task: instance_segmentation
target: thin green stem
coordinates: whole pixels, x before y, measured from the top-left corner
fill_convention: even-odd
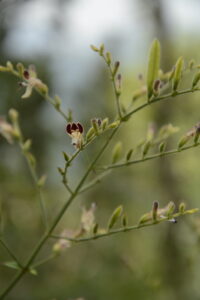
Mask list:
[[[44,201],[43,194],[41,190],[41,188],[38,184],[39,179],[35,170],[35,169],[31,163],[28,156],[27,157],[27,153],[23,150],[23,145],[21,141],[19,144],[23,155],[24,155],[25,158],[31,175],[38,193],[39,199],[39,203],[42,216],[42,218],[44,225],[47,230],[48,226],[48,220],[45,206]]]
[[[36,268],[40,266],[53,259],[57,256],[57,254],[56,256],[53,252],[53,254],[51,254],[46,258],[43,259],[39,261],[32,265],[34,266],[31,267]]]
[[[185,94],[192,93],[198,91],[200,91],[200,89],[185,89],[187,90],[173,92],[167,93],[169,94],[162,95],[158,97],[154,98],[150,101],[143,104],[132,110],[125,115],[124,115],[122,120],[125,121],[134,114],[139,111],[148,106],[152,104],[160,101],[170,99],[168,98],[173,98],[173,97]]]
[[[128,161],[120,163],[108,165],[103,167],[100,167],[100,169],[106,170],[123,167],[125,166],[129,166],[135,164],[136,164],[150,160],[165,156],[178,153],[189,149],[194,148],[200,145],[200,142],[187,146],[183,147],[179,149],[175,149],[164,152],[159,153],[149,156],[147,156],[143,158],[135,160]]]
[[[108,67],[109,72],[111,77],[111,80],[114,92],[116,104],[117,110],[118,115],[120,120],[122,119],[122,114],[120,106],[120,94],[122,94],[118,91],[116,83],[116,74],[113,73],[113,69],[112,68],[111,63],[112,62],[108,63],[104,54],[102,54],[102,58],[103,58],[105,62]]]
[[[101,182],[102,178],[109,174],[110,172],[111,171],[106,171],[108,170],[104,171],[99,175],[87,184],[83,186],[81,190],[79,191],[79,195],[80,194],[90,189],[97,184]]]
[[[19,260],[13,252],[9,247],[5,241],[1,238],[0,237],[0,242],[1,244],[6,250],[12,259],[17,263],[20,268],[23,268],[22,264],[19,262]]]
[[[89,166],[82,178],[78,184],[73,194],[69,197],[67,201],[58,214],[53,223],[48,230],[43,236],[39,242],[36,246],[29,258],[25,266],[16,276],[10,284],[0,296],[0,299],[4,299],[5,297],[21,278],[27,271],[37,255],[45,243],[51,235],[53,231],[68,208],[78,194],[79,191],[90,173],[96,163],[106,149],[119,127],[118,125],[118,127],[114,129],[96,156]]]
[[[169,217],[164,217],[155,221],[153,221],[149,223],[143,223],[141,224],[139,223],[135,225],[131,226],[127,226],[119,228],[102,233],[97,234],[90,236],[80,238],[76,238],[64,237],[64,238],[60,236],[55,235],[51,235],[51,238],[58,239],[65,239],[76,243],[94,240],[112,235],[123,232],[131,231],[134,230],[159,224],[166,221],[170,221],[170,219],[173,219],[187,214],[191,214],[195,213],[199,211],[199,209],[193,209],[183,212],[179,212],[174,214]]]

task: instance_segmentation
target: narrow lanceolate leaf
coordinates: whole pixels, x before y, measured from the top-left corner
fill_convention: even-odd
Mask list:
[[[110,230],[114,225],[121,215],[123,208],[121,205],[117,207],[112,214],[109,220],[108,225],[108,230]]]
[[[147,141],[144,145],[143,151],[142,155],[143,153],[143,157],[145,157],[147,154],[152,144],[152,142],[151,141]]]
[[[150,49],[149,56],[147,74],[147,85],[148,95],[148,99],[150,99],[153,94],[153,88],[154,82],[157,78],[158,80],[158,75],[160,67],[160,44],[158,40],[156,39],[155,39],[152,44]]]
[[[166,142],[163,142],[159,144],[159,152],[162,153],[165,151],[166,146]]]
[[[86,141],[88,142],[95,134],[94,128],[92,126],[88,131],[86,135]]]
[[[19,271],[20,267],[16,261],[8,261],[2,264],[6,265],[4,266],[14,269],[18,269]]]
[[[183,136],[180,140],[178,144],[178,149],[181,149],[191,138],[191,136],[187,135],[185,136]]]
[[[195,88],[199,82],[200,80],[200,72],[199,72],[196,74],[195,75],[192,82],[192,88]]]
[[[172,85],[174,91],[176,91],[178,87],[182,76],[183,64],[184,64],[183,57],[180,57],[177,61],[176,66],[175,64],[175,69]]]
[[[133,151],[133,149],[130,149],[127,154],[126,157],[126,161],[129,161],[131,158]]]

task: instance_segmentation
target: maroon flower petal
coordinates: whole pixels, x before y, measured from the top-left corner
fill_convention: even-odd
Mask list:
[[[29,80],[28,79],[30,78],[30,74],[29,74],[28,70],[24,70],[23,74],[25,79]]]
[[[72,123],[71,130],[75,131],[75,130],[79,129],[76,123]]]
[[[77,123],[77,127],[78,127],[80,133],[83,133],[83,126],[79,123]]]
[[[70,133],[71,135],[72,126],[70,122],[68,125],[67,123],[66,130],[69,135]]]

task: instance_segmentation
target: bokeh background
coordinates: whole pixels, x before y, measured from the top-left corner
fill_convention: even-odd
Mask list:
[[[8,59],[14,63],[20,61],[26,65],[35,64],[40,78],[49,85],[51,94],[57,94],[63,99],[63,110],[72,109],[74,120],[82,122],[86,130],[90,125],[90,118],[114,117],[114,98],[107,71],[103,62],[89,47],[90,44],[98,45],[104,42],[107,50],[111,51],[115,60],[120,60],[123,79],[123,91],[122,100],[126,106],[131,99],[134,91],[140,84],[138,74],[145,74],[148,50],[151,41],[156,37],[160,40],[162,47],[162,67],[164,71],[170,70],[178,57],[183,55],[187,63],[192,57],[199,64],[200,1],[196,0],[100,0],[23,0],[1,0],[0,5],[0,64],[5,64]],[[122,300],[142,299],[177,300],[200,299],[199,281],[200,277],[200,247],[199,243],[200,221],[198,215],[180,218],[177,225],[166,223],[156,226],[91,242],[74,245],[59,257],[38,269],[39,276],[26,275],[7,298],[11,300],[67,300],[81,297],[87,300]],[[163,206],[172,200],[177,204],[184,200],[188,207],[199,207],[199,149],[193,149],[187,152],[134,166],[116,170],[92,190],[80,196],[72,206],[56,229],[57,234],[64,228],[79,228],[82,206],[89,207],[94,201],[97,205],[96,217],[101,226],[105,225],[114,208],[121,203],[128,213],[130,225],[136,223],[141,215],[151,209],[152,202],[156,200]],[[33,139],[33,150],[38,162],[38,172],[49,174],[45,190],[45,199],[50,218],[53,218],[66,199],[66,192],[61,183],[56,167],[63,165],[62,151],[74,152],[69,139],[65,133],[65,123],[56,112],[35,93],[27,100],[21,101],[22,90],[18,87],[18,80],[10,75],[0,73],[0,115],[6,115],[10,107],[16,108],[19,112],[24,135]],[[0,137],[0,179],[1,229],[8,243],[22,260],[26,259],[42,233],[42,227],[36,193],[26,165],[17,147],[9,145]],[[109,162],[111,148],[117,140],[122,139],[124,153],[145,137],[148,125],[153,122],[157,128],[165,124],[171,123],[181,128],[168,146],[173,147],[178,139],[199,121],[199,94],[180,96],[172,101],[157,104],[141,112],[121,129],[101,162]],[[79,157],[70,173],[70,181],[73,187],[102,142],[102,138]],[[3,261],[10,259],[3,248],[0,248],[0,291],[4,288],[16,272],[2,265]],[[49,241],[38,258],[43,258],[50,253],[54,241]],[[184,83],[186,87],[190,86],[192,78],[188,75]]]

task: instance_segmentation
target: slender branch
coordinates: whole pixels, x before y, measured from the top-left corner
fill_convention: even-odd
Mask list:
[[[14,259],[14,260],[18,265],[20,268],[23,268],[22,264],[21,264],[16,256],[13,252],[9,247],[5,241],[1,238],[0,237],[0,242],[1,244],[6,250],[12,259]]]
[[[164,152],[158,153],[150,156],[146,156],[146,157],[140,159],[123,162],[121,163],[113,164],[101,167],[99,169],[107,170],[111,169],[118,168],[126,166],[128,166],[139,163],[150,160],[165,156],[181,152],[189,149],[194,148],[200,145],[200,142],[187,146],[183,147],[179,149],[175,149]]]
[[[116,104],[118,114],[120,121],[122,118],[122,114],[120,106],[120,94],[121,94],[118,89],[116,83],[116,74],[114,74],[111,64],[111,61],[109,64],[104,54],[101,55],[103,59],[108,67],[109,72],[111,77],[110,77],[112,84],[114,92]]]
[[[198,207],[197,209],[194,209],[188,210],[184,212],[179,212],[174,214],[169,217],[164,217],[155,221],[148,223],[137,224],[132,226],[127,226],[109,231],[90,236],[79,238],[62,237],[60,236],[55,235],[51,235],[51,238],[58,239],[65,239],[76,243],[94,240],[112,235],[123,232],[126,232],[138,229],[145,227],[153,226],[154,225],[159,224],[166,221],[170,221],[170,219],[176,218],[182,216],[182,215],[191,214],[195,213],[199,211]]]
[[[160,101],[170,99],[168,98],[173,98],[173,97],[185,94],[192,93],[198,91],[200,91],[200,89],[194,88],[196,89],[188,89],[181,91],[171,92],[167,94],[159,96],[159,97],[154,98],[150,101],[143,104],[132,110],[125,115],[124,115],[122,120],[125,121],[134,114],[144,108],[152,104]]]
[[[36,188],[38,192],[39,199],[39,203],[42,216],[42,219],[45,227],[47,230],[48,224],[48,222],[46,210],[44,202],[43,194],[41,190],[41,188],[38,184],[39,179],[35,170],[35,169],[31,163],[29,157],[27,155],[26,150],[25,152],[23,148],[23,144],[22,140],[18,142],[23,155],[25,158],[31,175],[34,182]]]
[[[53,223],[48,230],[43,236],[39,242],[36,246],[29,258],[25,266],[16,276],[11,282],[10,284],[3,292],[0,296],[0,299],[4,299],[5,297],[27,271],[37,255],[45,243],[51,235],[53,231],[68,208],[78,194],[79,190],[80,190],[91,171],[98,160],[106,149],[119,127],[118,125],[118,127],[114,129],[96,156],[93,161],[89,166],[82,178],[78,184],[74,192],[68,199],[68,200],[58,214]]]
[[[53,259],[58,255],[55,255],[54,252],[52,255],[51,253],[48,257],[41,260],[34,264],[33,264],[32,268],[36,268],[40,266]]]
[[[79,195],[80,194],[90,189],[97,184],[101,182],[102,178],[109,174],[111,172],[109,171],[103,171],[100,175],[95,178],[87,184],[83,186],[81,190],[79,191]]]

